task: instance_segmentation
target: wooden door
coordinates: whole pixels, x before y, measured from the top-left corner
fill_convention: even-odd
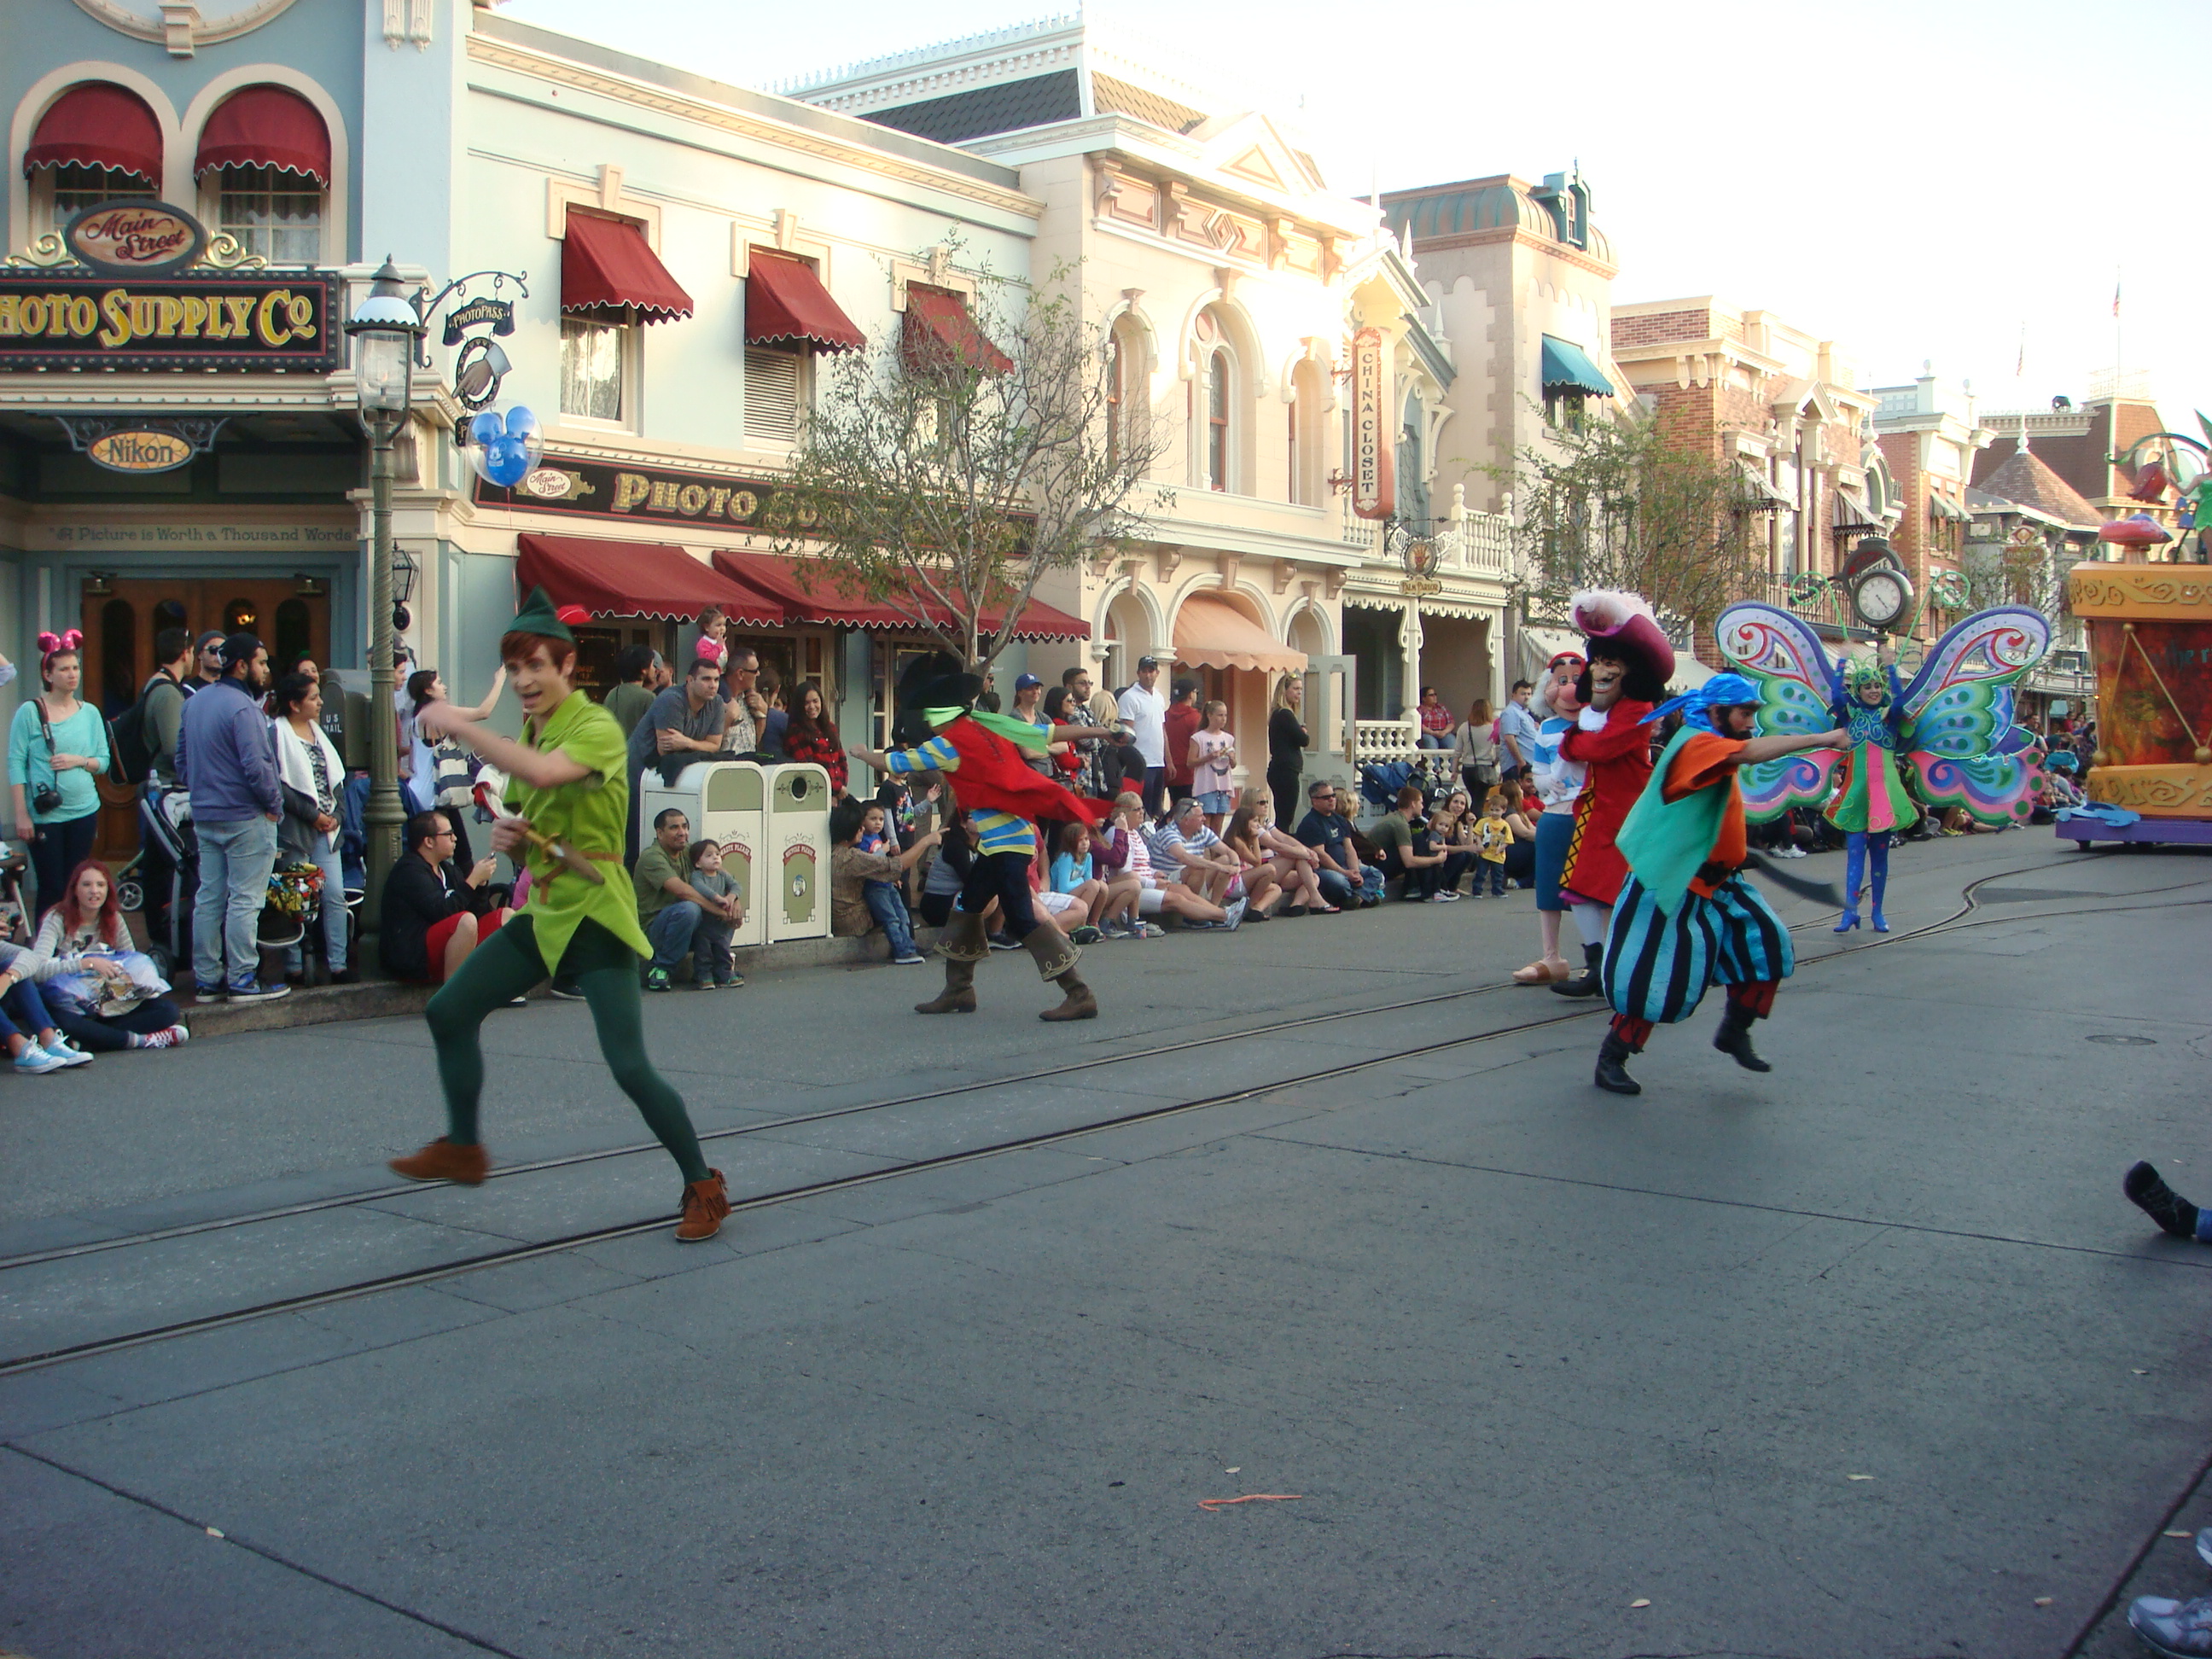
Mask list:
[[[113,580],[94,592],[89,581],[82,595],[81,628],[84,635],[84,698],[97,704],[112,721],[130,708],[156,665],[154,641],[165,629],[179,627],[195,635],[208,629],[256,633],[269,647],[273,673],[303,652],[320,665],[327,665],[330,646],[330,600],[319,580],[308,593],[295,576]],[[96,856],[119,861],[133,855],[139,841],[134,793],[101,779],[104,807]]]

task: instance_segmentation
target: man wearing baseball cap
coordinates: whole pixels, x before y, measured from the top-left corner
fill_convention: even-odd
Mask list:
[[[1121,694],[1117,705],[1121,719],[1129,725],[1145,765],[1142,794],[1146,811],[1156,817],[1163,810],[1166,769],[1165,699],[1156,689],[1161,665],[1157,658],[1147,654],[1139,659],[1135,682]]]

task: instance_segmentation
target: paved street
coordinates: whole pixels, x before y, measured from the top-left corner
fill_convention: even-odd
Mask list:
[[[1655,1038],[1632,1101],[1589,1087],[1599,1018],[1542,991],[1487,989],[1533,952],[1525,896],[1096,948],[1085,960],[1105,1017],[1068,1033],[1034,1020],[1051,995],[1019,957],[984,964],[978,1017],[923,1022],[905,1012],[937,973],[881,967],[761,975],[740,994],[649,999],[647,1026],[743,1207],[716,1242],[682,1249],[667,1237],[679,1180],[599,1070],[584,1009],[536,1003],[494,1024],[485,1137],[507,1175],[479,1189],[393,1190],[380,1160],[435,1133],[435,1080],[420,1023],[382,1022],[216,1039],[5,1088],[0,1358],[100,1350],[0,1376],[0,1647],[40,1659],[291,1655],[1176,1656],[1762,1654],[1802,1659],[2028,1659],[2133,1651],[2108,1600],[2150,1547],[2132,1593],[2205,1588],[2179,1529],[2212,1519],[2190,1495],[2212,1446],[2212,1252],[2156,1237],[2117,1192],[2128,1161],[2150,1156],[2187,1192],[2212,1194],[2202,1083],[2212,1044],[2201,970],[2212,862],[2184,854],[2080,854],[2041,830],[1901,848],[1884,939],[1832,935],[1812,904],[1775,893],[1802,958],[1759,1041],[1777,1070],[1754,1077],[1707,1046],[1718,1005]],[[301,1305],[132,1346],[100,1344],[289,1300]],[[1790,867],[1832,879],[1837,855]]]

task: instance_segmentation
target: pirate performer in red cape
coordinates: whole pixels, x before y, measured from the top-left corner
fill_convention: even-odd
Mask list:
[[[1574,595],[1570,616],[1585,636],[1586,665],[1576,690],[1583,707],[1576,728],[1561,736],[1561,757],[1586,766],[1586,781],[1578,796],[1559,887],[1582,940],[1586,967],[1583,974],[1550,986],[1556,994],[1580,998],[1599,995],[1607,927],[1628,869],[1614,839],[1652,774],[1650,735],[1642,722],[1664,697],[1676,664],[1674,649],[1644,599],[1626,592],[1594,589]]]
[[[979,838],[978,852],[936,950],[947,968],[943,992],[915,1010],[925,1014],[975,1012],[975,966],[990,953],[983,913],[993,899],[999,901],[1002,927],[1029,951],[1042,978],[1060,987],[1065,1000],[1038,1016],[1048,1022],[1087,1019],[1098,1013],[1093,993],[1075,971],[1082,952],[1054,927],[1041,923],[1032,906],[1029,872],[1039,817],[1096,825],[1113,811],[1109,804],[1079,797],[1026,764],[1025,753],[1048,751],[1052,738],[1045,731],[1011,718],[971,708],[983,683],[941,653],[918,660],[902,676],[892,738],[902,746],[887,752],[855,747],[851,757],[880,772],[944,774]],[[1058,728],[1060,735],[1084,737],[1088,730]]]

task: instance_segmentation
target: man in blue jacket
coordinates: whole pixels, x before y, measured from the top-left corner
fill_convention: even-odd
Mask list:
[[[228,635],[220,646],[221,676],[185,704],[176,750],[178,778],[190,795],[200,867],[194,917],[194,964],[198,994],[202,1000],[262,1001],[286,995],[289,987],[260,981],[257,930],[276,853],[276,828],[283,809],[271,726],[258,701],[270,683],[266,650],[256,635],[243,632]]]

